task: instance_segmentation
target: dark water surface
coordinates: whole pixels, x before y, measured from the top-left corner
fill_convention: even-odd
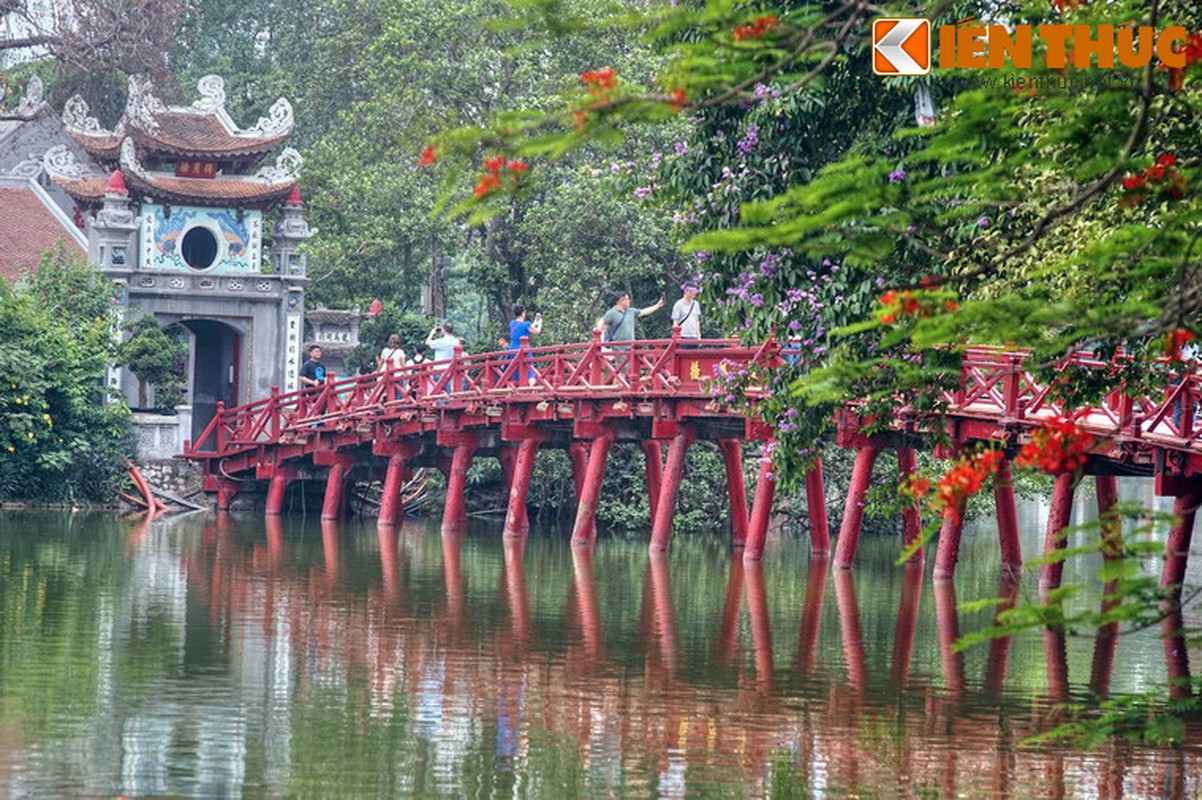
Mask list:
[[[1019,747],[1019,741],[1054,724],[1052,702],[1089,693],[1095,640],[1026,635],[953,654],[947,646],[958,634],[989,624],[993,611],[958,611],[958,604],[1011,591],[1026,599],[1037,589],[1030,572],[1014,587],[1002,581],[996,536],[987,520],[967,531],[954,587],[933,585],[928,573],[894,567],[897,539],[864,539],[854,573],[833,574],[828,564],[810,559],[806,542],[778,536],[758,569],[732,562],[722,536],[677,536],[668,559],[648,559],[644,537],[603,537],[591,555],[572,551],[564,532],[533,532],[526,541],[502,541],[499,522],[474,528],[462,539],[445,539],[422,521],[381,533],[371,524],[319,525],[313,520],[189,515],[140,524],[108,516],[10,512],[0,515],[0,795],[10,797],[111,796],[514,797],[1196,797],[1202,789],[1202,732],[1180,751],[1119,743],[1086,753],[1065,746]],[[1111,692],[1156,690],[1166,679],[1166,651],[1155,631],[1121,638],[1110,681]],[[1047,511],[1032,503],[1021,508],[1024,554],[1037,552]],[[1068,570],[1066,581],[1080,579],[1092,563]],[[1100,603],[1097,590],[1076,602]]]

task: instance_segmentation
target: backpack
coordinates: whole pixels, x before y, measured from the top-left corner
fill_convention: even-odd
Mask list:
[[[621,314],[622,315],[617,324],[607,327],[603,334],[603,341],[608,342],[613,341],[613,336],[617,329],[621,327],[626,317],[629,313],[629,308]]]

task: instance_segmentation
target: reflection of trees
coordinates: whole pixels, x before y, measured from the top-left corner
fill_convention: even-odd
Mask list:
[[[978,683],[974,662],[950,650],[961,626],[951,583],[935,584],[933,627],[921,611],[923,573],[912,567],[901,570],[896,618],[879,637],[880,621],[861,615],[880,587],[816,558],[798,585],[799,607],[786,613],[773,597],[783,574],[769,565],[648,557],[640,546],[636,557],[526,543],[525,538],[432,537],[410,526],[367,532],[325,525],[311,536],[276,518],[260,533],[220,516],[196,535],[167,537],[158,525],[130,534],[132,571],[116,547],[111,555],[73,539],[41,548],[0,538],[0,612],[51,627],[62,621],[33,615],[39,585],[51,596],[44,608],[71,608],[76,622],[47,634],[95,669],[65,682],[111,740],[144,747],[151,734],[168,741],[186,729],[196,745],[239,765],[205,785],[336,794],[511,794],[515,787],[557,786],[578,794],[704,793],[709,783],[742,783],[751,794],[821,786],[844,793],[1033,794],[1088,782],[1100,797],[1120,797],[1122,788],[1164,782],[1166,765],[1140,749],[1116,749],[1105,759],[1036,750],[1015,756],[1015,743],[1045,722],[1002,696],[1011,642],[994,640]],[[102,685],[160,683],[181,672],[207,676],[210,697],[155,697],[171,712],[154,716],[99,702]],[[123,774],[144,791],[179,792],[157,772],[169,756],[144,749],[145,772],[129,771],[130,754],[115,753],[108,783],[89,783],[98,793],[115,793]],[[28,658],[0,633],[0,702],[17,697],[37,712],[36,681],[13,676]],[[51,735],[34,712],[19,733],[0,728],[0,747]],[[79,598],[92,597],[83,575],[116,600],[103,615]],[[911,671],[936,646],[942,678]],[[1052,658],[1048,695],[1059,696],[1069,685]],[[690,598],[707,591],[713,599],[709,616],[697,617]],[[1201,766],[1189,750],[1170,771]],[[1000,594],[1014,602],[1018,584],[1004,578]],[[822,650],[824,615],[830,640],[835,651]],[[776,642],[796,653],[778,663]],[[637,632],[642,655],[628,652]],[[27,572],[34,588],[18,589]],[[137,645],[137,660],[120,650]],[[67,670],[65,657],[48,669]],[[833,608],[824,588],[833,582]]]
[[[495,770],[565,769],[531,733],[571,743],[581,772],[570,774],[578,786],[614,790],[639,787],[668,794],[721,777],[766,790],[771,781],[826,782],[850,791],[887,786],[929,786],[943,793],[1005,792],[1027,784],[1032,762],[1053,786],[1092,773],[1099,786],[1114,785],[1113,770],[1055,754],[1014,755],[1015,741],[1036,732],[1041,720],[1024,717],[1002,721],[970,710],[979,703],[962,656],[951,648],[961,630],[952,583],[935,583],[936,633],[944,679],[936,685],[920,680],[896,709],[878,698],[873,677],[882,664],[895,685],[908,684],[922,592],[922,570],[904,569],[890,660],[867,651],[854,574],[838,570],[833,579],[844,664],[825,664],[816,656],[824,598],[826,562],[815,561],[808,576],[792,672],[775,670],[770,605],[763,566],[731,563],[715,628],[714,660],[741,675],[736,689],[694,684],[695,670],[685,662],[672,561],[660,554],[647,558],[639,607],[625,610],[646,654],[641,675],[606,656],[605,635],[622,639],[620,632],[602,630],[609,611],[599,601],[593,551],[572,548],[569,582],[560,586],[568,636],[560,641],[539,632],[532,620],[524,538],[503,539],[493,609],[480,606],[486,575],[463,548],[470,543],[460,535],[443,537],[439,568],[431,551],[422,557],[442,573],[442,604],[427,614],[414,614],[413,588],[396,580],[404,571],[394,561],[419,530],[380,533],[380,582],[359,598],[317,568],[285,577],[291,602],[301,603],[310,622],[332,626],[337,620],[314,607],[333,604],[346,612],[335,630],[309,630],[308,636],[340,638],[341,648],[317,647],[323,658],[341,660],[343,676],[368,672],[372,710],[406,722],[429,747],[422,749],[426,771],[463,763],[438,754],[448,747],[469,763],[492,764]],[[1006,672],[1010,640],[1000,638],[990,648],[982,684],[996,696]],[[802,678],[818,686],[802,709],[780,702],[795,681]],[[1049,661],[1050,694],[1055,695],[1061,660]],[[1002,595],[1014,598],[1015,582],[1003,578]],[[882,727],[894,730],[887,738],[870,733]],[[939,746],[914,746],[935,739]]]

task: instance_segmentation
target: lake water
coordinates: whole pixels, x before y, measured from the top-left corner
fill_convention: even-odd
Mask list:
[[[535,531],[525,540],[502,540],[499,522],[478,524],[460,539],[443,539],[435,526],[414,520],[390,533],[356,521],[337,526],[292,517],[278,522],[201,513],[142,522],[103,515],[8,512],[0,516],[0,793],[9,797],[115,796],[510,797],[1196,797],[1202,790],[1202,735],[1194,728],[1180,750],[1114,742],[1094,751],[1019,743],[1056,723],[1055,701],[1088,694],[1095,639],[1028,634],[952,654],[954,636],[989,624],[993,611],[962,611],[958,604],[1011,591],[1026,599],[1037,591],[1033,573],[1007,587],[990,519],[967,528],[954,587],[932,584],[930,574],[896,567],[897,539],[865,538],[853,573],[837,573],[809,556],[807,542],[777,536],[758,569],[733,562],[723,537],[677,535],[667,559],[649,559],[644,536],[602,536],[591,556],[572,549],[564,531]],[[1111,692],[1156,690],[1166,679],[1165,649],[1155,630],[1120,638],[1110,682]],[[1047,509],[1028,502],[1019,510],[1026,556],[1039,548]],[[1087,564],[1067,570],[1066,582],[1086,578]],[[1078,602],[1100,602],[1097,589]]]

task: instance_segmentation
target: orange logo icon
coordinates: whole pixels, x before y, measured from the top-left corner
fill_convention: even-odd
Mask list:
[[[879,75],[924,75],[931,71],[931,25],[929,20],[922,18],[881,18],[873,21],[872,35],[873,57],[873,72]]]

